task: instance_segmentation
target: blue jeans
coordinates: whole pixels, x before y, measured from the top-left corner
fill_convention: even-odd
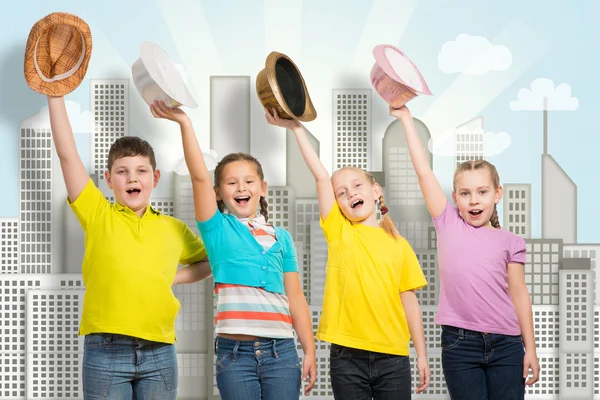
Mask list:
[[[277,339],[259,338],[248,341],[236,341],[220,337],[215,339],[216,369],[216,381],[222,400],[298,400],[300,396],[301,378],[301,368],[294,339]]]
[[[121,400],[132,399],[155,400],[175,400],[177,396],[178,372],[176,353],[174,345],[149,341],[132,337],[114,334],[90,334],[85,337],[84,346],[83,369],[83,391],[85,400],[108,399]]]
[[[500,334],[489,334],[450,326],[442,325],[441,343],[442,351],[442,365],[448,391],[451,399],[470,400],[524,400],[525,388],[525,380],[523,376],[523,368],[524,348],[520,334],[516,336]]]
[[[346,400],[398,400],[411,399],[411,373],[409,357],[389,354],[379,353],[332,344],[330,351],[330,371],[332,388],[335,399]]]

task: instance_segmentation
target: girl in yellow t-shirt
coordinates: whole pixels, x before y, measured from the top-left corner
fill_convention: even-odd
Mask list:
[[[411,372],[409,358],[409,342],[412,337],[418,358],[417,365],[420,380],[415,392],[420,393],[428,387],[430,376],[420,308],[414,290],[421,288],[427,284],[414,252],[406,240],[400,236],[385,207],[381,188],[370,174],[358,168],[346,167],[338,170],[330,177],[307,138],[304,129],[297,121],[278,118],[277,111],[265,109],[267,121],[271,124],[289,129],[294,133],[305,162],[316,180],[322,229],[328,244],[328,257],[323,308],[316,339],[331,342],[330,367],[333,393],[336,399],[362,398],[387,399],[411,399]],[[376,215],[378,202],[383,217],[379,224]]]

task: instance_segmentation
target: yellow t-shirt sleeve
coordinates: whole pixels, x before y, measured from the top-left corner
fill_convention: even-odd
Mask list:
[[[194,233],[186,224],[182,223],[181,224],[183,227],[182,238],[183,242],[183,246],[182,253],[180,257],[180,262],[182,265],[186,265],[194,263],[199,261],[207,257],[207,253],[204,245],[202,241],[199,236]]]
[[[81,225],[84,230],[94,221],[97,216],[102,214],[103,208],[110,205],[109,201],[105,198],[100,190],[96,187],[91,179],[90,179],[75,201],[71,201],[67,196],[67,202],[77,217]]]
[[[325,220],[320,216],[320,225],[324,233],[325,237],[328,242],[333,239],[340,237],[343,224],[349,222],[342,213],[336,201],[333,206],[329,212]]]
[[[414,251],[408,242],[403,238],[399,238],[402,242],[403,258],[401,268],[400,288],[399,293],[410,290],[416,290],[422,288],[428,284],[423,273],[416,255]]]

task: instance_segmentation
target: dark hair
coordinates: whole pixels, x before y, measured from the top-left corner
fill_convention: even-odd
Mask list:
[[[138,137],[132,136],[125,136],[116,140],[111,146],[108,156],[108,163],[107,167],[110,172],[114,162],[118,159],[126,157],[133,157],[137,156],[148,157],[153,170],[156,170],[156,161],[154,152],[152,146],[146,141]]]
[[[384,202],[383,194],[381,194],[378,200],[379,205],[382,217],[379,223],[379,227],[381,228],[393,238],[397,239],[401,236],[390,216],[387,214],[388,210]],[[375,179],[372,174],[362,169],[355,167],[343,167],[334,172],[332,179],[339,171],[344,170],[351,170],[362,174],[372,186],[376,183]]]
[[[474,160],[466,161],[460,164],[457,168],[454,174],[453,183],[453,191],[456,192],[456,181],[459,174],[465,171],[469,171],[483,169],[487,169],[490,174],[490,177],[495,190],[497,190],[500,185],[500,180],[498,172],[494,165],[485,160]],[[495,203],[493,212],[490,221],[491,225],[495,228],[500,228],[500,225],[497,210],[497,206]]]
[[[261,181],[264,181],[264,173],[261,164],[256,158],[249,154],[241,152],[233,153],[228,154],[221,159],[215,168],[214,173],[214,189],[217,190],[220,186],[222,179],[222,174],[225,166],[230,163],[238,161],[245,161],[254,164],[258,176]],[[260,214],[264,216],[266,221],[268,221],[268,204],[264,196],[260,196]],[[217,203],[218,208],[222,213],[225,209],[225,205],[222,200],[218,200]]]

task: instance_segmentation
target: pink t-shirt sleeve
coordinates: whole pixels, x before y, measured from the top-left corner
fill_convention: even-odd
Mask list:
[[[515,263],[526,264],[526,245],[524,239],[520,237],[516,237],[513,246],[513,250],[508,263]]]
[[[447,201],[446,206],[443,212],[437,217],[432,217],[432,220],[436,229],[436,230],[440,231],[444,229],[444,227],[448,226],[456,222],[459,217],[456,209],[452,205],[450,201]]]

